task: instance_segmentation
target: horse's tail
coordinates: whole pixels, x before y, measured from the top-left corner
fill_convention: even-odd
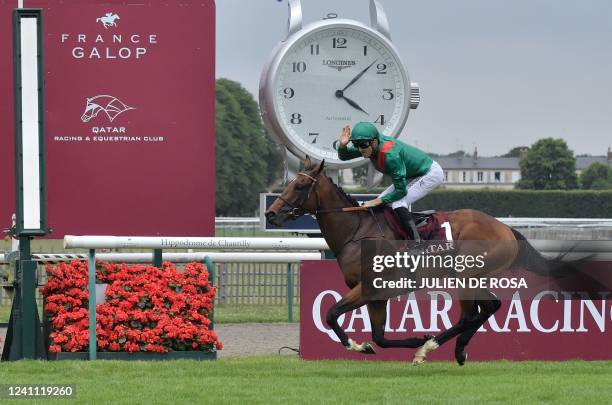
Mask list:
[[[533,247],[525,237],[519,232],[513,228],[511,228],[519,247],[518,255],[511,267],[522,267],[529,271],[542,276],[551,276],[556,278],[565,277],[577,271],[579,271],[577,265],[581,263],[584,259],[572,261],[563,261],[564,258],[570,251],[564,253],[554,258],[549,258],[545,257]]]

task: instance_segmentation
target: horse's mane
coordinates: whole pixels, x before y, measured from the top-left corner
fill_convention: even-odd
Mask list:
[[[331,183],[339,194],[353,206],[356,207],[360,205],[356,199],[344,191],[340,186],[335,184],[331,178],[329,178],[329,179]]]

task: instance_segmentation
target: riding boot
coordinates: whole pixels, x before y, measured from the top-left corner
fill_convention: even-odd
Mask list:
[[[415,246],[417,246],[421,243],[421,239],[419,234],[415,223],[413,214],[405,207],[400,207],[393,209],[399,218],[401,223],[404,228],[409,234],[410,238],[415,241]]]

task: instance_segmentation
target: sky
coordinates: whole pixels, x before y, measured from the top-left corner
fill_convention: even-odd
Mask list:
[[[612,2],[608,0],[565,1],[561,0],[438,0],[426,1],[404,0],[380,0],[388,17],[393,42],[398,50],[412,82],[418,82],[421,89],[421,105],[410,113],[400,139],[429,152],[448,153],[461,149],[472,152],[476,146],[480,156],[502,155],[515,146],[531,145],[543,137],[563,138],[575,154],[604,155],[612,142]],[[276,44],[286,37],[288,9],[286,0],[216,0],[216,76],[238,81],[257,99],[260,73]],[[302,0],[303,26],[333,12],[342,17],[369,23],[369,0]]]

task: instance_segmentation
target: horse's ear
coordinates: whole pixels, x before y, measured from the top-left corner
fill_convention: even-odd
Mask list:
[[[309,169],[312,165],[311,161],[309,156],[307,155],[304,162],[304,168],[305,170]]]
[[[325,162],[325,159],[323,159],[320,164],[317,171],[317,174],[321,173],[322,169],[323,170]]]

